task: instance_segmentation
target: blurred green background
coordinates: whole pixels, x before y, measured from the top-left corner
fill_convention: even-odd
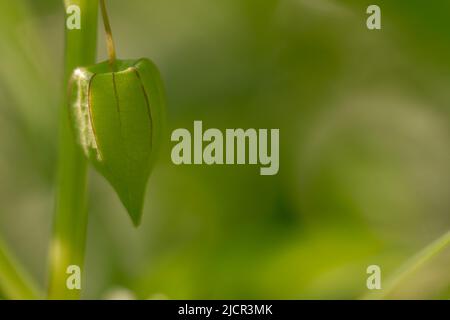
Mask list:
[[[328,0],[108,0],[109,10],[119,58],[149,57],[159,66],[166,84],[169,117],[168,148],[150,180],[142,226],[135,230],[111,187],[91,169],[89,190],[90,216],[83,298],[120,297],[186,299],[195,298],[310,299],[358,298],[366,293],[367,265],[381,265],[383,281],[393,274],[406,260],[450,228],[450,2],[441,0],[349,1]],[[58,110],[65,90],[62,84],[64,12],[62,0],[0,0],[0,234],[43,287],[46,279],[46,263],[54,205]],[[174,166],[170,160],[170,132],[177,127],[192,128],[193,120],[202,120],[205,128],[280,128],[280,170],[277,176],[260,176],[258,166]],[[403,298],[450,298],[450,250],[412,276],[393,296]],[[366,30],[367,5],[376,3],[382,7],[382,31]],[[99,61],[107,59],[102,32],[99,27]]]

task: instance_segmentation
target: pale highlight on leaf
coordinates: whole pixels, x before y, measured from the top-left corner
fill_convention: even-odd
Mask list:
[[[75,132],[78,132],[77,139],[85,154],[89,154],[92,150],[96,155],[98,161],[102,161],[102,157],[98,147],[92,122],[91,109],[90,111],[89,90],[91,80],[94,74],[84,69],[77,68],[74,72],[69,84],[69,87],[76,96],[72,101],[70,106],[71,110],[70,114],[75,118],[74,122],[77,127]],[[70,87],[75,86],[75,89]]]

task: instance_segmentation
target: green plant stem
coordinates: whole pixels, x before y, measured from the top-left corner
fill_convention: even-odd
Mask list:
[[[27,300],[38,299],[42,297],[42,295],[38,290],[36,285],[8,249],[0,238],[0,291],[5,298],[17,300]]]
[[[395,290],[399,288],[402,284],[406,280],[423,266],[445,250],[450,247],[450,230],[448,232],[429,245],[405,263],[393,276],[387,283],[385,287],[379,294],[375,293],[366,295],[363,299],[386,299],[390,297]]]
[[[79,299],[81,290],[69,290],[66,285],[67,276],[67,266],[74,265],[79,266],[83,274],[87,221],[86,197],[87,191],[87,163],[84,156],[75,141],[71,129],[66,96],[60,112],[60,124],[59,159],[56,206],[53,238],[50,246],[49,267],[49,284],[48,291],[50,299]],[[75,4],[81,9],[81,29],[65,30],[65,69],[64,82],[67,87],[69,77],[76,67],[94,64],[96,57],[97,31],[98,0],[64,0],[65,8]]]
[[[105,0],[100,0],[100,4],[103,22],[106,36],[106,40],[107,48],[109,59],[109,63],[113,71],[116,71],[116,54],[114,42],[112,34],[112,32],[106,7]]]

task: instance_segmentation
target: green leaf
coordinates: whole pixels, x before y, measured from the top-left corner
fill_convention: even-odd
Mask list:
[[[108,180],[115,190],[136,226],[140,223],[147,181],[151,172],[162,137],[163,123],[165,105],[162,84],[158,71],[154,64],[146,58],[138,60],[116,60],[114,73],[107,61],[90,67],[76,69],[73,73],[69,87],[70,114],[78,141],[88,159],[101,174]]]
[[[8,249],[0,238],[0,291],[7,299],[37,299],[42,297],[42,293],[38,290],[36,285],[31,277]]]
[[[431,263],[436,256],[443,255],[446,251],[447,255],[450,247],[450,231],[449,231],[419,252],[403,265],[387,282],[386,286],[380,292],[367,294],[362,299],[389,299],[393,294],[397,290],[406,284],[410,278],[414,274],[425,265]]]

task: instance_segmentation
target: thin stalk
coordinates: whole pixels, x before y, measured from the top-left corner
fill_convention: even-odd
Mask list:
[[[111,68],[114,72],[116,69],[116,54],[114,42],[112,34],[112,32],[106,7],[105,0],[100,0],[100,4],[102,16],[104,27],[106,38],[107,49],[108,53],[109,61]]]
[[[411,276],[427,263],[431,261],[435,257],[440,254],[446,249],[450,248],[450,230],[448,232],[429,245],[405,263],[393,276],[387,283],[385,287],[379,294],[375,293],[366,295],[363,299],[385,299],[389,298],[392,294],[396,290]]]
[[[36,285],[17,260],[10,252],[0,238],[0,291],[5,298],[16,300],[32,300],[41,298],[42,294],[38,290]]]
[[[66,285],[68,275],[66,270],[71,264],[80,267],[83,276],[87,221],[88,223],[86,206],[87,188],[87,163],[71,132],[66,96],[60,112],[59,167],[58,167],[56,207],[53,238],[50,246],[49,261],[49,282],[48,293],[50,299],[79,299],[81,290],[69,290]],[[78,5],[81,11],[81,29],[65,30],[65,66],[64,83],[67,87],[68,80],[72,72],[76,67],[94,64],[96,59],[97,29],[98,0],[64,0],[66,10],[70,5]]]

